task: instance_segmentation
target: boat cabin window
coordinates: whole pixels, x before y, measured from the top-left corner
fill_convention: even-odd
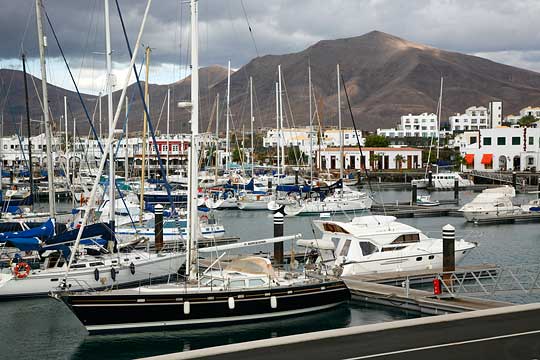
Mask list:
[[[395,251],[403,249],[407,247],[408,246],[386,246],[381,249],[382,252],[391,251]]]
[[[234,280],[230,282],[230,287],[233,288],[243,288],[245,285],[245,281],[243,280]]]
[[[74,264],[76,265],[71,265],[72,270],[73,269],[84,268],[86,267],[86,264]]]
[[[260,279],[249,279],[249,287],[259,287],[265,285],[265,284],[264,280]]]
[[[330,232],[338,233],[342,233],[349,234],[349,232],[344,229],[340,226],[335,224],[329,223],[324,223],[323,226],[324,230]]]
[[[365,256],[369,255],[375,252],[377,252],[378,249],[377,246],[376,246],[370,242],[365,241],[361,241],[360,243],[361,251],[362,249],[362,254]]]
[[[102,262],[92,262],[94,263],[90,263],[90,265],[91,267],[96,266],[101,266],[105,264]]]
[[[352,240],[348,239],[345,242],[345,243],[340,252],[340,256],[347,256],[350,247],[351,241]]]
[[[210,282],[209,286],[222,286],[224,282],[222,279],[214,279]]]
[[[410,243],[419,242],[419,234],[417,233],[415,234],[408,234],[402,235],[395,239],[391,244],[401,244]]]

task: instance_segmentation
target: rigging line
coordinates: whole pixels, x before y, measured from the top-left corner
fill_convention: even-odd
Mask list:
[[[298,132],[296,131],[296,126],[289,97],[287,89],[285,80],[282,71],[282,80],[285,96],[287,103],[289,111],[291,117],[291,121],[293,125],[292,128],[294,128],[295,129],[293,132],[296,137],[298,137]],[[304,165],[303,163],[303,159],[300,155],[300,150],[299,152],[293,151],[295,160],[298,167],[299,164]],[[285,114],[287,123],[288,126],[291,127],[289,121],[287,114]]]
[[[149,127],[157,157],[162,177],[164,181],[167,193],[171,206],[171,213],[175,214],[175,209],[174,202],[172,196],[172,190],[170,185],[167,180],[167,176],[156,140],[154,128],[151,119],[148,107],[145,98],[143,90],[140,82],[140,78],[137,72],[135,64],[133,64],[133,68],[136,78],[137,88],[138,88],[144,110],[147,117],[147,123]],[[130,57],[132,57],[132,51],[121,10],[119,4],[118,0],[114,0],[116,5],[123,33],[128,51]]]
[[[31,2],[30,9],[29,9],[26,23],[24,31],[21,39],[20,46],[21,53],[24,53],[24,44],[29,26],[30,21],[32,17],[32,14],[36,12],[33,11],[35,4],[35,2]]]
[[[249,31],[251,39],[253,43],[257,57],[260,57],[258,49],[252,29],[251,25],[249,21],[247,13],[244,5],[243,0],[240,0],[241,5],[244,15]]]
[[[103,145],[102,147],[101,140],[98,138],[96,130],[91,122],[87,107],[80,93],[77,85],[73,76],[73,74],[65,56],[63,49],[60,43],[55,30],[49,17],[47,10],[43,8],[44,13],[55,40],[61,54],[70,76],[76,91],[79,99],[82,105],[84,112],[89,123],[93,133],[97,140],[101,154],[104,154]],[[116,188],[124,205],[127,210],[127,207],[123,193],[119,186],[115,181],[114,185]],[[108,161],[114,161],[114,154],[111,153],[109,156],[110,157]],[[52,124],[54,125],[53,117],[51,117]],[[134,64],[134,70],[136,74],[136,68]],[[110,199],[113,201],[115,199]]]
[[[340,71],[341,84],[342,82],[343,86],[346,97],[348,107],[351,118],[355,132],[357,141],[357,143],[360,153],[360,162],[362,163],[362,158],[364,157],[363,155],[362,146],[360,142],[360,137],[358,136],[358,132],[351,105],[347,90],[345,81],[344,80],[343,75]],[[364,165],[364,170],[370,191],[372,193],[374,192],[373,191],[370,180],[369,181],[369,176],[366,165]]]

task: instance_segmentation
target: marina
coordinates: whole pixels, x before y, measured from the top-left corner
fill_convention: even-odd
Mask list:
[[[304,359],[371,359],[538,358],[540,329],[540,174],[540,108],[523,103],[536,97],[540,74],[472,56],[438,49],[375,30],[356,37],[320,41],[297,53],[273,55],[268,41],[286,45],[299,35],[285,31],[289,10],[279,3],[274,10],[261,3],[257,12],[251,3],[192,0],[169,4],[147,0],[129,5],[118,0],[96,0],[87,4],[58,4],[37,0],[29,2],[25,23],[18,8],[2,4],[20,24],[10,24],[10,38],[17,38],[17,56],[5,59],[0,46],[0,342],[0,358],[93,359]],[[296,3],[298,21],[311,6],[308,0]],[[261,34],[279,24],[282,37]],[[343,0],[329,18],[352,6]],[[241,50],[227,38],[242,42]],[[487,102],[487,107],[468,102]]]

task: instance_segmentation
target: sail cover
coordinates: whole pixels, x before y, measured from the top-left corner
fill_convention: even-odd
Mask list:
[[[0,233],[0,242],[4,242],[9,239],[18,238],[34,238],[47,239],[53,237],[55,233],[55,229],[54,220],[50,219],[41,225],[41,226],[29,229],[29,230],[10,232],[6,232]]]

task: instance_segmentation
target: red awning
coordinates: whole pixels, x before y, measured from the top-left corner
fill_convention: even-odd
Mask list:
[[[465,157],[465,161],[467,165],[473,165],[474,163],[474,154],[466,154]]]
[[[481,162],[481,164],[487,165],[491,165],[493,161],[493,154],[483,154]]]

